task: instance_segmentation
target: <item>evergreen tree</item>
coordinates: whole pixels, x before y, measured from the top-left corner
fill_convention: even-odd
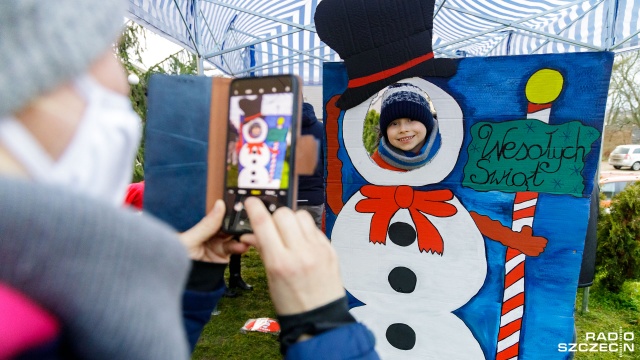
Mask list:
[[[596,255],[596,270],[601,283],[610,291],[618,293],[627,279],[639,279],[640,273],[640,183],[636,183],[626,187],[624,191],[615,196],[612,200],[609,214],[601,211],[598,226],[598,243]]]
[[[142,54],[146,44],[145,32],[143,27],[135,23],[130,21],[127,25],[119,42],[116,46],[116,54],[129,74],[135,74],[139,79],[139,83],[130,85],[131,89],[130,96],[133,108],[142,120],[143,128],[143,134],[146,121],[147,99],[147,87],[148,81],[151,75],[156,73],[169,74],[197,74],[197,63],[196,56],[188,53],[185,49],[170,55],[159,63],[152,66],[147,70],[142,70]],[[134,170],[132,182],[137,182],[144,179],[144,136],[140,144],[134,165]]]
[[[380,136],[379,125],[379,121],[380,115],[377,111],[373,110],[369,110],[365,118],[363,134],[363,142],[365,147],[367,151],[370,155],[377,149]]]

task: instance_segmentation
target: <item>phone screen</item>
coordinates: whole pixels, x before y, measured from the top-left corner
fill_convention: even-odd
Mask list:
[[[297,107],[297,98],[290,76],[269,77],[239,79],[232,82],[230,95],[225,187],[225,198],[227,213],[224,222],[225,230],[232,233],[243,233],[252,231],[242,204],[247,196],[253,196],[261,198],[271,213],[281,206],[292,206],[293,176],[293,152]]]

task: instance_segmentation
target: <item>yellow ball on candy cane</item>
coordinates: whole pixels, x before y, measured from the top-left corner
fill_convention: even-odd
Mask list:
[[[539,104],[547,104],[556,100],[562,90],[564,80],[561,73],[552,69],[541,69],[534,73],[527,82],[525,89],[526,98],[530,103]]]

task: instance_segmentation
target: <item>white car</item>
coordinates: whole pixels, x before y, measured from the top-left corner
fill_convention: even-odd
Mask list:
[[[607,162],[611,165],[616,169],[619,169],[623,167],[630,167],[632,170],[636,171],[640,170],[640,145],[619,145],[612,151]]]

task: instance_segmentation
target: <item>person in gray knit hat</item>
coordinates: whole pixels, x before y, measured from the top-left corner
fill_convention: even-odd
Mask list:
[[[271,216],[260,200],[249,198],[245,205],[255,233],[234,241],[219,232],[225,207],[220,199],[209,214],[191,229],[181,234],[155,219],[120,208],[140,135],[140,122],[128,99],[129,89],[122,66],[114,56],[112,46],[120,35],[126,0],[42,1],[24,0],[0,2],[0,193],[0,304],[6,305],[0,313],[0,334],[10,334],[0,342],[0,358],[28,357],[49,358],[144,359],[186,359],[224,290],[223,274],[231,253],[244,253],[250,245],[255,246],[263,257],[274,306],[281,319],[283,347],[290,358],[353,358],[363,355],[376,359],[373,337],[367,329],[349,316],[335,254],[308,214],[283,208]],[[335,338],[357,339],[336,347]],[[34,326],[13,326],[29,321]]]

